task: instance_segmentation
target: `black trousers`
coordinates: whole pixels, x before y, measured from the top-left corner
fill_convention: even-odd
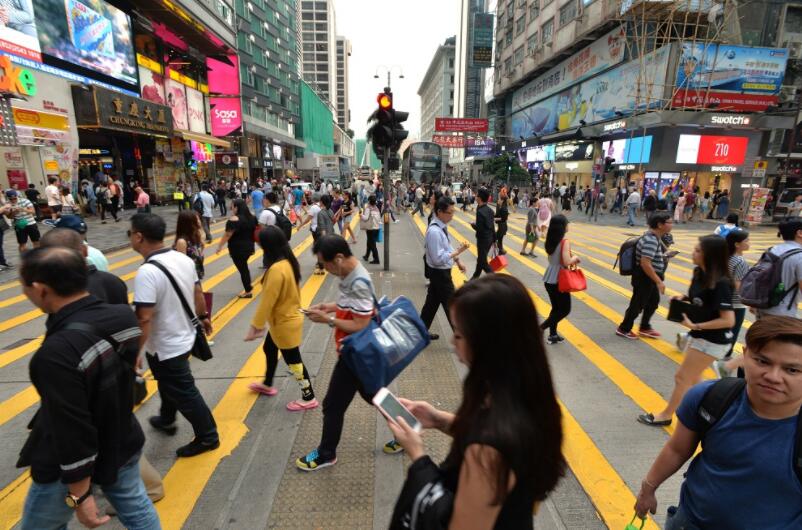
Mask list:
[[[109,212],[116,222],[118,219],[117,215],[119,208],[119,202],[120,200],[118,196],[113,196],[110,200]]]
[[[421,311],[420,316],[427,328],[429,329],[439,308],[441,305],[451,325],[451,321],[449,309],[450,300],[455,290],[450,269],[437,269],[429,268],[429,284],[426,299]]]
[[[497,224],[496,235],[496,239],[497,247],[499,254],[505,254],[506,252],[503,246],[503,239],[507,232],[508,226],[506,221],[502,221]]]
[[[315,397],[310,378],[306,368],[302,360],[299,347],[294,347],[281,350],[283,358],[301,387],[302,397],[305,401],[311,401]],[[279,349],[273,340],[269,332],[262,347],[266,357],[266,372],[264,383],[267,386],[272,387],[278,360],[278,355]]]
[[[540,326],[542,330],[548,329],[551,336],[557,335],[557,327],[558,323],[569,315],[571,310],[571,298],[570,293],[564,293],[559,291],[558,284],[544,283],[545,288],[549,297],[551,306],[551,310],[547,319],[542,322]]]
[[[198,389],[191,371],[189,361],[189,353],[163,361],[159,360],[156,354],[147,353],[146,357],[151,370],[158,384],[158,389],[162,400],[160,411],[161,420],[166,424],[172,424],[175,420],[178,411],[191,423],[196,440],[207,442],[213,442],[218,440],[218,435],[214,418]]]
[[[367,238],[366,243],[366,247],[365,260],[372,256],[372,260],[378,262],[379,260],[379,255],[377,246],[377,242],[379,231],[378,229],[376,230],[366,230]]]
[[[366,393],[358,379],[347,366],[343,360],[339,358],[333,370],[326,395],[323,401],[323,427],[321,440],[318,450],[321,457],[326,460],[334,458],[342,433],[344,418],[346,412],[357,392],[370,405],[373,396]]]
[[[244,291],[249,294],[252,290],[251,277],[248,264],[248,260],[253,253],[253,250],[244,250],[233,249],[229,247],[229,254],[240,275]]]
[[[642,312],[640,328],[645,330],[651,329],[650,320],[656,311],[660,300],[660,294],[657,285],[649,277],[645,275],[640,267],[636,267],[633,272],[632,281],[633,293],[631,298],[623,320],[619,327],[621,331],[628,332],[632,330],[635,320]]]
[[[490,240],[485,240],[481,239],[477,241],[477,263],[475,271],[472,277],[472,279],[478,278],[482,272],[489,273],[494,273],[488,262],[487,257],[493,242]]]

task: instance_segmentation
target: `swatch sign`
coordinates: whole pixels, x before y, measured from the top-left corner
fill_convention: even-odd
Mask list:
[[[217,137],[234,136],[238,136],[242,134],[242,115],[240,97],[210,97],[211,128],[212,135]]]

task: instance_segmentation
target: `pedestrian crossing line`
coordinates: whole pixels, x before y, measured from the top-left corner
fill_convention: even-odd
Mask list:
[[[248,384],[262,377],[248,377],[252,374],[264,373],[265,358],[260,344],[249,357],[213,411],[220,437],[220,448],[192,458],[178,459],[163,478],[164,487],[167,494],[156,506],[164,530],[178,530],[182,528],[212,475],[221,461],[236,449],[249,430],[245,424],[248,414],[260,395],[248,389]],[[301,288],[301,306],[309,307],[328,276],[329,275],[310,275]]]
[[[23,504],[29,488],[30,471],[26,469],[22,474],[0,491],[0,503],[9,510],[0,513],[0,530],[10,529],[18,523],[22,515]],[[213,318],[214,330],[209,336],[210,340],[214,338],[221,329],[252,302],[257,299],[262,290],[261,278],[254,281],[254,297],[250,299],[234,299],[216,313]],[[150,374],[149,370],[145,373],[147,393],[142,402],[135,407],[135,411],[145,404],[157,391],[157,382],[149,378]],[[313,239],[311,234],[293,249],[294,255],[299,256],[312,245]],[[244,366],[237,375],[235,382],[243,380],[247,383],[250,379],[245,379],[249,373]],[[260,250],[248,261],[250,262],[262,255]],[[34,387],[30,386],[36,396],[36,400],[31,405],[35,404],[39,399]],[[311,276],[310,278],[318,278],[322,282],[326,276]],[[237,310],[232,312],[230,308],[239,305]],[[261,345],[251,357],[261,350]],[[310,302],[315,297],[313,293],[310,298]],[[356,219],[352,223],[352,229],[356,223]],[[5,419],[0,425],[9,420]],[[302,303],[304,294],[302,289]],[[262,367],[261,372],[265,372]],[[261,373],[255,371],[251,373]],[[175,528],[180,528],[180,524]]]
[[[569,466],[580,483],[602,519],[609,528],[622,528],[630,522],[636,498],[624,481],[564,404],[558,400],[562,411],[563,437],[563,453]],[[587,349],[592,348],[601,349],[579,330],[570,325],[572,329],[566,335],[566,339],[574,345],[580,353],[586,354]],[[528,289],[540,315],[547,314],[550,307],[530,289]],[[476,256],[476,247],[467,241],[462,235],[455,231],[451,231],[452,236],[461,242],[469,243],[469,251]],[[654,391],[646,387],[647,391],[653,394],[654,406],[663,407],[665,403]],[[425,227],[422,220],[412,217],[420,232],[425,233]],[[658,529],[657,525],[649,518],[643,528]],[[623,392],[634,401],[633,392]],[[599,369],[599,364],[589,358]]]

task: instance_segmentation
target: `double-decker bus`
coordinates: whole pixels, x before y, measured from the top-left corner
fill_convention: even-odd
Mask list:
[[[403,154],[402,167],[402,177],[408,183],[412,183],[428,185],[441,185],[443,181],[443,173],[444,169],[442,148],[437,144],[430,142],[416,142],[409,145]]]

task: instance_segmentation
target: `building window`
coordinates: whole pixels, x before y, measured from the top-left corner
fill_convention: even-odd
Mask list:
[[[314,20],[314,14],[310,12],[304,12],[306,13],[302,13],[302,20]]]
[[[527,40],[527,53],[530,54],[537,48],[539,43],[538,41],[539,33],[535,32],[534,34],[530,36]]]
[[[540,12],[540,8],[539,4],[540,0],[536,0],[529,6],[529,19],[530,23],[534,22],[537,17],[538,17]]]
[[[313,31],[314,29],[314,23],[312,22],[303,22],[302,25],[302,30],[307,31]]]
[[[516,66],[520,65],[523,61],[524,57],[524,46],[520,46],[514,50],[514,62],[515,66]]]
[[[555,0],[543,0],[543,7],[545,7],[551,4]]]
[[[562,27],[566,25],[575,19],[577,14],[577,0],[571,0],[559,9],[559,26]]]
[[[526,26],[526,21],[525,17],[521,17],[516,21],[515,30],[515,34],[516,36],[522,34]]]
[[[509,20],[513,20],[514,14],[514,1],[510,1],[507,7],[507,11],[506,13],[507,17]]]
[[[510,45],[512,44],[513,36],[512,32],[513,31],[509,30],[506,32],[505,39],[505,47]]]
[[[553,18],[544,23],[541,29],[542,37],[544,44],[551,43],[553,39],[554,22]]]
[[[454,108],[452,104],[449,108],[449,115],[452,116],[453,116],[454,112]]]
[[[450,77],[450,83],[453,84],[455,80],[455,76],[452,74]]]
[[[509,74],[511,72],[512,68],[512,59],[513,58],[509,57],[505,60],[504,65],[504,72],[505,74]]]
[[[453,68],[454,66],[454,58],[449,58],[449,63],[448,61],[449,67],[449,68]]]

